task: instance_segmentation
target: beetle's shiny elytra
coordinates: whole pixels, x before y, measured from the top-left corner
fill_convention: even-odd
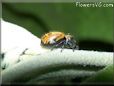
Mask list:
[[[74,37],[68,34],[67,35],[62,32],[50,32],[48,33],[47,33],[41,37],[41,46],[45,47],[46,48],[52,48],[50,49],[57,48],[63,48],[74,49],[72,50],[78,49],[78,46],[76,40],[73,38]]]

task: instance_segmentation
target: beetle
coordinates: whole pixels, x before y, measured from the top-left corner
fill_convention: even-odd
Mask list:
[[[64,32],[51,32],[44,34],[41,38],[41,46],[47,48],[51,48],[53,50],[55,48],[63,48],[61,49],[65,48],[69,49],[73,49],[74,52],[75,48],[77,51],[79,48],[79,46],[78,46],[76,41],[72,35],[63,33]]]

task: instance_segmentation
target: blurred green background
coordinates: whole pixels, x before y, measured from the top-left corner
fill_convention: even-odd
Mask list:
[[[2,16],[4,20],[14,23],[23,27],[27,29],[37,36],[40,37],[47,32],[52,31],[61,31],[63,32],[72,34],[78,42],[80,47],[80,49],[97,50],[100,51],[113,51],[113,28],[114,28],[113,23],[114,23],[113,19],[113,8],[111,7],[92,7],[88,8],[80,7],[76,7],[75,3],[6,3],[8,4],[4,3],[2,5]]]
[[[8,4],[4,3],[2,5],[2,16],[4,20],[14,23],[23,27],[27,29],[37,36],[40,37],[47,32],[52,31],[61,31],[67,33],[65,34],[69,33],[73,35],[79,43],[80,49],[98,50],[105,51],[113,51],[113,47],[112,49],[113,43],[113,22],[114,24],[113,17],[113,11],[114,9],[110,7],[92,7],[88,8],[80,7],[76,7],[75,3],[6,3]]]
[[[114,8],[109,7],[90,7],[92,8],[77,7],[76,8],[75,3],[3,3],[2,6],[2,18],[5,20],[13,23],[23,27],[27,29],[31,32],[38,37],[40,37],[47,32],[52,31],[61,31],[63,32],[72,34],[78,42],[79,44],[80,49],[92,50],[103,51],[112,52],[113,50],[113,41],[114,17],[114,12],[113,14]],[[98,75],[97,74],[97,78],[98,76],[102,78],[100,81],[103,82],[103,79],[105,82],[107,78],[109,82],[113,82],[114,80],[114,78],[112,78],[113,74],[112,69],[113,71],[113,67],[109,67],[108,70],[110,70],[109,72],[105,71],[107,73],[102,72],[100,76]],[[95,76],[91,81],[96,81],[96,80]],[[104,78],[101,76],[105,76],[105,78]]]

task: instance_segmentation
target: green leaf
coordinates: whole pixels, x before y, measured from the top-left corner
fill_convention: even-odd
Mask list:
[[[98,84],[96,83],[100,84],[99,83],[101,84],[104,83],[109,84],[113,83],[114,85],[114,69],[113,65],[111,65],[107,67],[100,71],[95,75],[89,78],[83,82],[82,81],[81,85],[84,84],[93,83]]]

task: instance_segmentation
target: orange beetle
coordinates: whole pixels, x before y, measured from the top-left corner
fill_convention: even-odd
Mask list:
[[[41,37],[41,46],[45,47],[46,48],[52,48],[50,49],[57,48],[61,48],[64,49],[62,48],[74,49],[72,50],[78,49],[78,46],[75,39],[73,38],[74,37],[68,34],[67,35],[62,32],[50,32],[48,33],[47,33]]]

